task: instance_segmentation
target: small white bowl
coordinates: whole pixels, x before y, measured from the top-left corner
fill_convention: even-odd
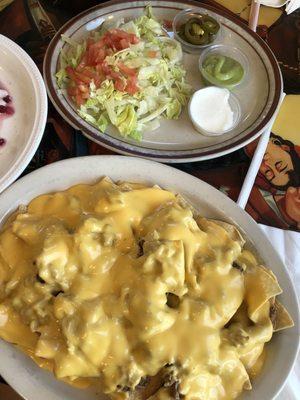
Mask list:
[[[192,114],[191,110],[192,104],[195,99],[195,95],[204,90],[208,88],[209,87],[205,87],[205,88],[200,89],[194,93],[189,102],[188,107],[188,113],[193,125],[198,132],[206,136],[220,136],[229,132],[230,132],[237,127],[241,119],[241,109],[239,101],[235,95],[231,92],[229,92],[229,99],[228,101],[231,108],[233,112],[233,123],[230,128],[227,129],[220,132],[216,132],[208,131],[205,129],[197,122]]]

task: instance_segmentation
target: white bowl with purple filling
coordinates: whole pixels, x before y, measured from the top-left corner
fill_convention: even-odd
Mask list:
[[[25,51],[20,48],[17,44],[0,34],[0,193],[14,181],[23,171],[29,163],[33,156],[41,140],[43,134],[46,121],[47,111],[47,97],[43,80],[35,64]]]

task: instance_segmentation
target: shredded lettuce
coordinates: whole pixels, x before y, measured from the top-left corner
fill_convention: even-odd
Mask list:
[[[122,136],[126,136],[136,131],[137,125],[137,117],[133,106],[131,105],[127,105],[121,112],[118,116],[117,119],[115,126],[116,125],[119,131]]]
[[[109,29],[116,27],[129,33],[133,33],[140,38],[139,43],[132,45],[128,48],[107,56],[105,60],[117,73],[120,61],[128,67],[136,69],[138,73],[138,83],[139,91],[133,95],[116,90],[112,80],[107,79],[97,88],[93,81],[90,83],[89,98],[85,104],[81,105],[78,111],[79,115],[86,121],[97,128],[101,132],[105,132],[109,124],[114,125],[122,137],[129,137],[135,140],[141,140],[143,132],[149,131],[159,128],[159,118],[177,119],[191,94],[191,87],[186,82],[185,77],[186,73],[181,64],[182,58],[182,52],[181,45],[175,40],[165,36],[162,26],[153,15],[152,8],[147,6],[143,15],[128,22],[120,20],[102,24],[99,31],[93,33],[94,37],[99,38]],[[68,44],[69,50],[61,52],[61,68],[56,74],[57,83],[60,88],[67,87],[68,79],[65,69],[66,66],[77,67],[86,48],[86,41],[79,43],[63,35],[62,39]]]
[[[98,119],[97,118],[96,125],[101,132],[104,133],[107,128],[107,127],[109,123],[106,113],[102,113]]]
[[[175,98],[175,99],[170,102],[167,104],[166,113],[166,117],[169,119],[178,119],[181,112],[181,104],[178,99]]]
[[[67,58],[67,63],[73,67],[77,67],[80,61],[82,54],[85,52],[86,48],[86,42],[80,43],[79,43],[75,41],[63,34],[61,36],[63,41],[70,45],[72,49]]]
[[[68,78],[67,75],[65,68],[61,68],[56,74],[57,83],[60,88],[62,87],[64,83],[67,79]]]

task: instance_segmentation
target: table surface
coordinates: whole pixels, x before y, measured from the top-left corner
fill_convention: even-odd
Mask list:
[[[291,94],[300,92],[300,12],[295,12],[291,17],[283,16],[281,10],[269,9],[263,7],[261,11],[258,31],[270,44],[276,55],[284,73],[285,90],[288,94],[273,129],[273,135],[270,140],[267,151],[248,202],[246,209],[254,219],[261,223],[285,229],[300,231],[300,116],[298,111],[300,107],[300,96]],[[40,68],[46,48],[53,32],[49,28],[39,31],[34,21],[36,14],[34,10],[42,4],[56,29],[78,11],[100,1],[90,1],[76,0],[70,2],[63,0],[49,1],[23,0],[15,0],[0,13],[0,32],[14,40],[30,54]],[[49,102],[49,113],[43,139],[36,153],[24,174],[50,163],[62,159],[92,154],[114,154],[113,152],[90,141],[66,123]],[[203,162],[187,163],[172,166],[194,175],[218,188],[236,201],[250,163],[255,143],[245,148],[220,158]],[[266,168],[276,168],[276,162],[290,155],[293,160],[293,180],[285,189],[276,187],[267,179]],[[218,0],[218,7],[226,7],[226,12],[233,12],[247,21],[251,2],[244,0]],[[19,398],[8,388],[0,384],[0,399],[10,400]],[[289,37],[289,41],[284,41],[286,49],[282,48],[283,36]],[[207,0],[201,3],[217,3]],[[2,5],[5,0],[0,0],[0,11]],[[290,26],[295,26],[294,31]]]

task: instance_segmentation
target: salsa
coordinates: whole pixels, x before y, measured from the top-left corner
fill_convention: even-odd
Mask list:
[[[212,43],[214,39],[220,28],[219,23],[213,18],[207,15],[198,14],[197,17],[192,17],[185,23],[180,27],[178,34],[182,39],[189,43],[193,45],[202,45],[200,46],[206,45]]]
[[[96,41],[91,38],[88,41],[86,50],[82,55],[79,65],[75,68],[67,65],[66,70],[69,80],[67,91],[76,103],[79,106],[85,103],[89,97],[89,91],[90,83],[93,81],[98,88],[105,79],[112,79],[115,89],[121,91],[131,94],[135,94],[138,90],[137,81],[137,73],[135,69],[128,67],[121,62],[118,65],[118,73],[106,62],[105,58],[127,48],[132,44],[138,43],[139,39],[135,34],[126,32],[120,29],[110,29],[100,40]]]
[[[203,62],[202,67],[202,71],[203,77],[211,83],[215,85],[230,88],[240,83],[244,76],[244,69],[242,65],[236,60],[230,57],[220,54],[211,54],[206,57]]]

